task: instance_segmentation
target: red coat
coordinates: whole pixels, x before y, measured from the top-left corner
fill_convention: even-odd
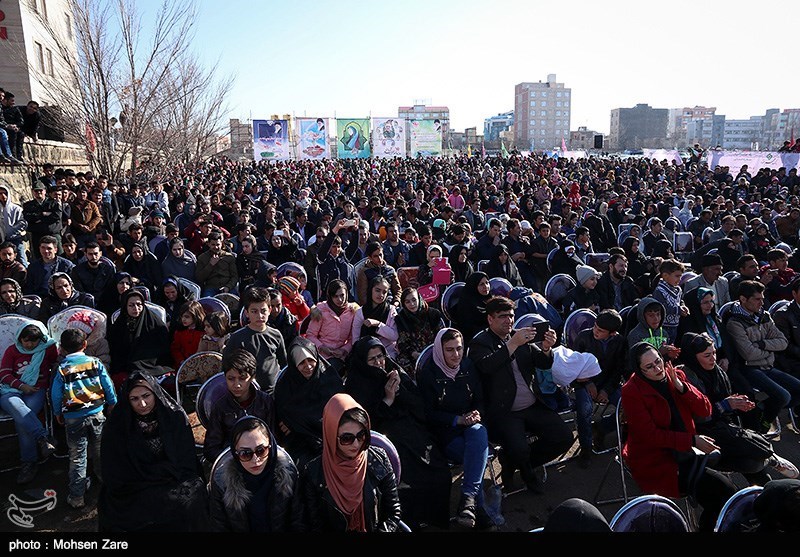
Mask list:
[[[687,432],[670,431],[671,414],[668,402],[656,390],[636,373],[622,386],[622,405],[628,424],[628,435],[623,450],[623,456],[637,484],[644,493],[679,498],[678,479],[678,465],[673,451],[691,451],[693,438],[696,432],[693,417],[706,417],[711,415],[712,407],[708,399],[687,381],[684,372],[676,369],[677,377],[688,387],[683,394],[678,393],[670,381],[669,386]]]
[[[204,335],[204,330],[188,329],[182,329],[175,332],[171,346],[171,354],[174,361],[176,370],[185,359],[198,352],[198,348],[200,341]]]

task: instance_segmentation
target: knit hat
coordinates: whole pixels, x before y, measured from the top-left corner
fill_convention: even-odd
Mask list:
[[[585,265],[579,265],[576,269],[576,274],[578,281],[581,285],[586,281],[592,277],[600,278],[601,274],[597,270],[592,267]]]
[[[446,222],[442,219],[435,219],[433,222],[433,228],[438,228],[445,229],[446,227]]]
[[[718,265],[722,266],[723,264],[721,257],[717,254],[709,254],[711,253],[703,255],[701,262],[701,267],[709,267]]]
[[[287,297],[292,298],[296,295],[300,288],[300,283],[296,278],[289,276],[285,276],[278,279],[277,285],[282,294]]]

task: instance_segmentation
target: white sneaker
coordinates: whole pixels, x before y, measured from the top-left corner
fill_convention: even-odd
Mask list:
[[[784,476],[788,478],[795,479],[800,476],[800,472],[796,466],[791,462],[776,454],[775,453],[774,458],[776,460],[776,464],[773,465],[773,468]]]

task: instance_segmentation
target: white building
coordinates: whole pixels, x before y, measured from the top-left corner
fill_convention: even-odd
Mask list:
[[[556,74],[548,74],[546,83],[521,82],[515,86],[514,135],[516,148],[524,150],[549,150],[555,148],[560,148],[562,139],[569,142],[571,113],[571,88],[565,88],[563,83],[556,83]]]

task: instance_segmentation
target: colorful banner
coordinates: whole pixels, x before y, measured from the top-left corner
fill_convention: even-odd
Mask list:
[[[328,142],[328,120],[325,118],[296,118],[296,124],[298,132],[297,151],[297,158],[302,160],[306,159],[319,160],[330,157]]]
[[[337,119],[337,156],[341,159],[368,158],[370,155],[369,132],[369,119],[365,118],[361,119]]]
[[[440,120],[410,120],[409,125],[411,152],[412,156],[416,157],[420,155],[424,157],[431,156],[438,156],[442,154],[442,128]]]
[[[660,162],[665,159],[672,161],[679,165],[683,165],[683,160],[678,150],[658,149],[642,149],[644,158],[652,160],[655,159]]]
[[[792,168],[800,168],[800,153],[768,152],[728,151],[722,151],[708,150],[706,154],[708,166],[712,171],[715,166],[728,166],[731,174],[736,176],[744,164],[748,164],[748,170],[753,176],[761,168],[779,169],[784,166],[788,172]]]
[[[254,158],[256,161],[263,160],[285,160],[290,158],[290,147],[288,137],[288,120],[253,120]]]
[[[405,121],[397,118],[373,118],[373,131],[372,135],[373,149],[374,156],[379,157],[404,157],[406,153],[405,139],[406,137]]]

